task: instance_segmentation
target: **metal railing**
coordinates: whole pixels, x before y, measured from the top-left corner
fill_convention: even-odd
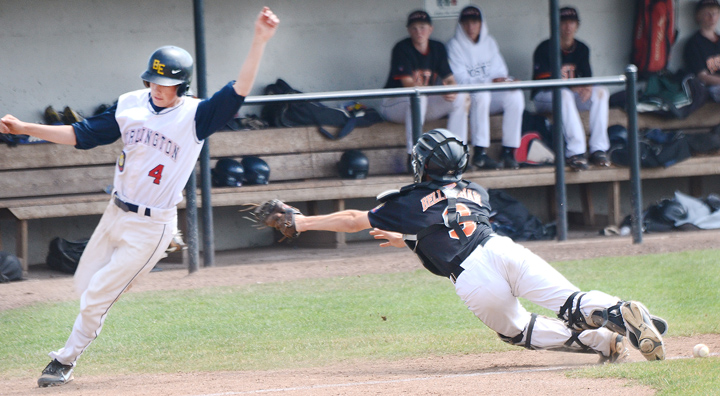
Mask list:
[[[626,93],[626,110],[628,118],[628,129],[631,158],[630,175],[632,211],[632,234],[634,243],[642,243],[641,215],[642,204],[637,125],[637,97],[636,92],[637,68],[633,65],[628,65],[623,75],[603,77],[580,78],[561,80],[539,80],[484,84],[441,86],[342,91],[273,95],[250,96],[245,99],[244,105],[262,105],[271,103],[303,101],[354,100],[395,97],[409,97],[413,114],[413,136],[415,140],[422,134],[422,123],[420,119],[419,104],[421,96],[465,92],[513,90],[518,89],[524,90],[536,88],[545,89],[592,85],[625,85]],[[564,170],[564,153],[558,153],[556,149],[556,185],[565,185]],[[557,194],[558,216],[566,219],[567,208],[565,190],[561,189],[562,194]],[[558,236],[567,235],[567,221],[558,223]],[[557,107],[552,113],[555,123],[562,119]],[[554,139],[565,139],[558,130]],[[203,196],[211,194],[203,190]]]

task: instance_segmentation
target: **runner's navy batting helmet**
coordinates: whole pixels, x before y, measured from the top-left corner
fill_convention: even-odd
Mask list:
[[[412,161],[415,183],[423,182],[426,174],[431,180],[452,182],[461,180],[463,174],[468,164],[468,148],[459,140],[452,135],[448,130],[439,128],[430,131],[422,135],[413,148],[412,155]]]
[[[244,166],[239,162],[230,158],[223,158],[218,160],[215,166],[211,171],[211,178],[213,186],[219,187],[230,186],[237,187],[241,186],[244,178]]]
[[[177,96],[183,96],[189,92],[191,78],[193,71],[193,58],[188,52],[181,48],[173,46],[165,46],[159,48],[150,56],[147,69],[141,76],[146,86],[149,87],[149,83],[154,83],[163,86],[177,86]]]
[[[346,150],[338,163],[338,169],[341,177],[348,179],[364,179],[367,177],[369,168],[369,160],[360,150]]]
[[[245,174],[244,179],[247,184],[269,184],[270,169],[267,163],[259,157],[251,156],[247,156],[242,159],[241,162],[245,170]]]

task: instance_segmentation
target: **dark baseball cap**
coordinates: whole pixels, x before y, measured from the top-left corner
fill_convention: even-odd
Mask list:
[[[422,22],[427,23],[432,25],[432,23],[431,18],[427,12],[421,10],[417,10],[409,14],[407,21],[406,27],[408,27],[413,23],[418,22]]]
[[[560,19],[561,21],[566,20],[573,20],[579,22],[579,18],[578,13],[576,9],[572,7],[564,7],[559,10],[560,15]]]
[[[482,21],[482,14],[479,8],[472,6],[467,6],[462,10],[460,14],[459,21],[462,22],[472,20]]]
[[[720,3],[716,0],[699,0],[696,4],[695,9],[695,13],[696,13],[702,9],[708,7],[716,7],[720,8]]]

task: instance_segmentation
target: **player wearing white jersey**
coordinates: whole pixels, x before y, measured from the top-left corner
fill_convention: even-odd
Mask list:
[[[121,95],[116,105],[102,114],[71,125],[45,125],[23,122],[8,114],[0,121],[0,132],[31,135],[55,143],[72,145],[79,149],[87,149],[122,139],[124,146],[116,165],[113,195],[81,258],[74,277],[76,289],[81,296],[80,309],[71,333],[64,347],[49,354],[52,359],[37,382],[40,387],[66,384],[73,379],[73,370],[78,358],[100,332],[109,309],[137,278],[149,272],[160,259],[171,240],[177,223],[176,206],[182,199],[182,190],[193,170],[205,139],[226,124],[236,114],[252,87],[266,43],[275,32],[280,20],[265,6],[257,18],[251,48],[235,82],[229,83],[205,101],[187,96],[193,67],[192,57],[183,49],[170,46],[160,48],[151,55],[147,69],[141,76],[147,88]]]

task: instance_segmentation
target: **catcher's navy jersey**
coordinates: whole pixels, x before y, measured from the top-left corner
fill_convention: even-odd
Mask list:
[[[393,196],[370,211],[368,215],[371,225],[379,229],[413,235],[434,224],[444,223],[443,215],[447,213],[448,201],[441,190],[429,187],[427,183],[422,183],[409,190]],[[492,229],[484,223],[466,222],[460,224],[469,241],[463,245],[455,231],[447,227],[443,227],[419,240],[416,253],[428,259],[436,268],[436,272],[423,260],[424,264],[431,272],[444,276],[449,276],[452,269],[458,266],[492,233]],[[489,205],[489,195],[485,189],[474,183],[470,183],[459,193],[457,201],[457,210],[462,216],[477,215],[488,217],[491,209]]]

